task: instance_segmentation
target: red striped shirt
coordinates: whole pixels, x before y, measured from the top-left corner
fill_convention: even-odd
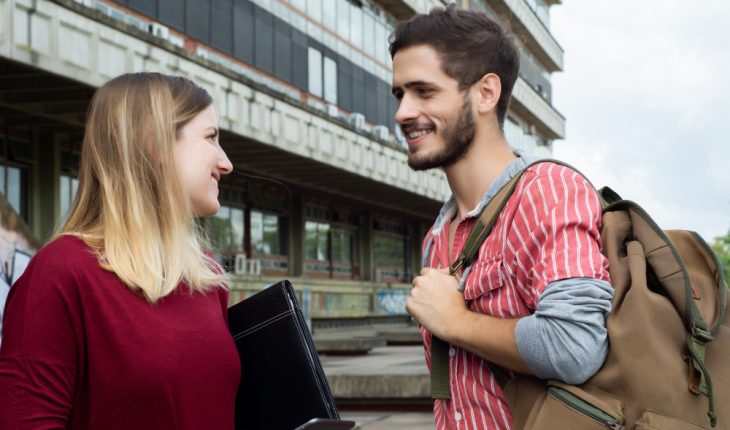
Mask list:
[[[491,234],[480,248],[479,254],[463,282],[465,296],[472,311],[502,318],[514,318],[534,314],[538,298],[546,286],[553,281],[577,277],[586,277],[609,281],[607,261],[600,251],[601,206],[593,188],[583,177],[571,169],[547,162],[532,166],[524,174],[495,224]],[[434,404],[435,421],[439,429],[511,429],[512,417],[501,390],[491,372],[488,364],[478,356],[456,346],[451,346],[449,352],[450,400],[436,400]],[[423,252],[431,251],[427,257],[428,267],[445,268],[449,266],[448,245],[449,219],[445,219],[440,228],[432,227],[424,240]],[[458,256],[476,220],[473,216],[462,221],[455,231],[452,255]],[[430,369],[431,334],[422,328],[427,363]]]

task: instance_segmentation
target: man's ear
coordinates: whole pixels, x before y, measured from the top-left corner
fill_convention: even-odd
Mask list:
[[[501,80],[495,73],[488,73],[475,83],[474,86],[477,92],[477,97],[478,97],[476,109],[479,114],[487,114],[491,112],[495,112],[501,93]]]

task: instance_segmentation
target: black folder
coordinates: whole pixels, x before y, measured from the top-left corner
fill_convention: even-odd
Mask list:
[[[229,327],[235,341],[241,361],[241,380],[236,401],[236,430],[292,430],[314,418],[339,420],[339,415],[311,337],[292,287],[288,281],[281,281],[230,307],[228,311]]]

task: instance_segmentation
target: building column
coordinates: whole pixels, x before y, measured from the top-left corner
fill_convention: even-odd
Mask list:
[[[298,277],[303,275],[304,269],[305,238],[305,209],[301,193],[294,191],[290,197],[290,204],[289,247],[288,257],[289,274],[293,277]]]
[[[423,222],[413,221],[411,225],[412,225],[413,236],[411,242],[412,249],[411,256],[411,262],[413,270],[413,277],[419,274],[421,269],[422,249],[421,249],[423,240],[428,231],[428,227]]]
[[[32,171],[30,188],[31,192],[31,230],[41,244],[45,244],[51,237],[57,224],[60,220],[60,192],[61,136],[46,129],[36,129],[33,133],[33,143],[36,162]]]
[[[363,281],[374,281],[374,271],[373,239],[373,219],[371,210],[364,210],[360,216],[360,224],[358,230],[359,234],[358,236],[360,263],[360,279]]]

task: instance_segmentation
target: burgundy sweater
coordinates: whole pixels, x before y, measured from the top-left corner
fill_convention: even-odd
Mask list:
[[[235,346],[227,327],[227,291],[217,287],[206,293],[192,293],[183,285],[153,306],[120,282],[115,274],[102,269],[88,247],[77,237],[64,236],[49,244],[36,254],[22,276],[12,288],[7,301],[0,352],[0,429],[233,429],[235,397],[240,378],[240,364]]]

